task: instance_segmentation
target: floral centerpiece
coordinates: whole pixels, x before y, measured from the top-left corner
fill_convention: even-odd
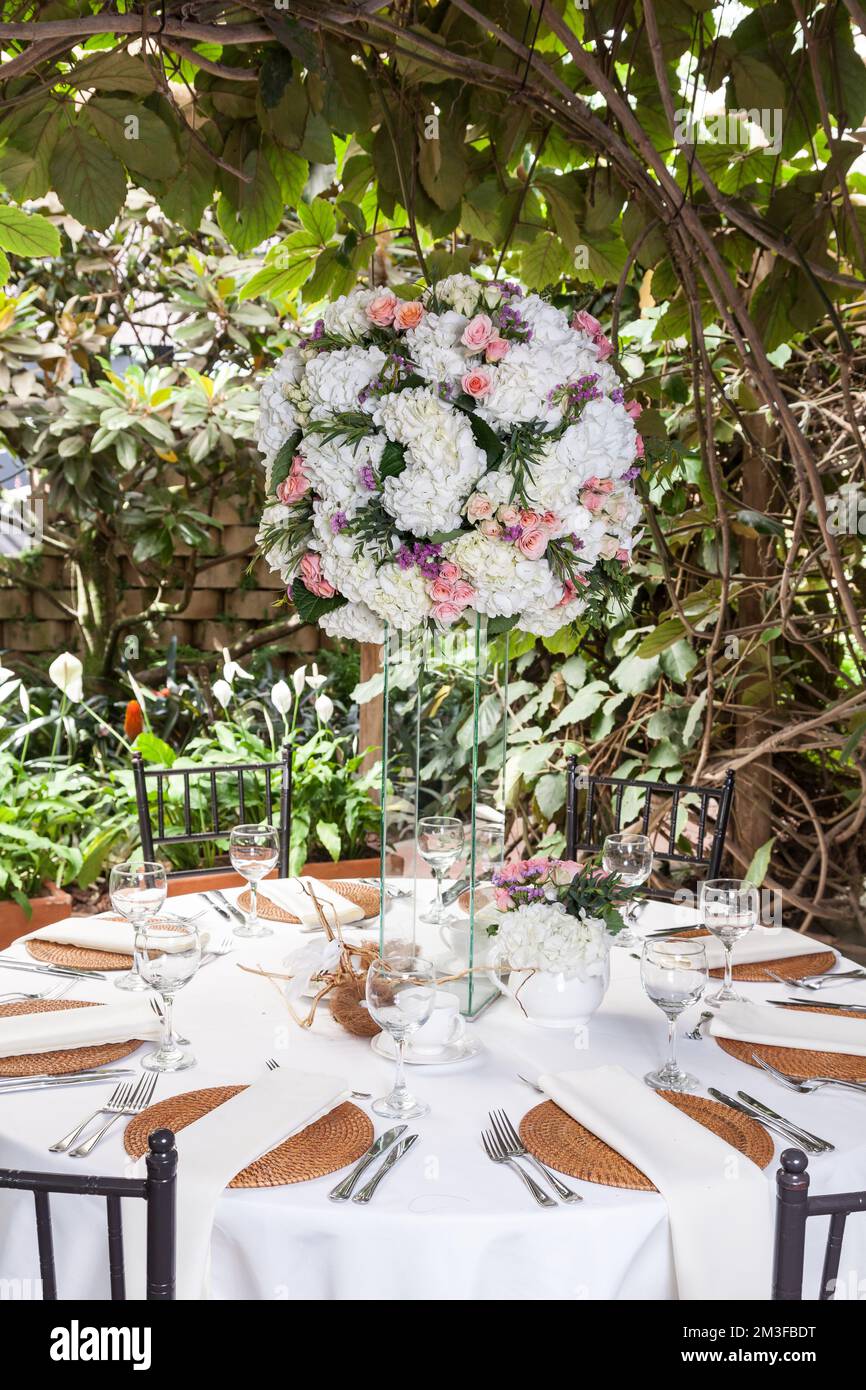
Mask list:
[[[625,926],[619,908],[634,891],[624,886],[618,877],[591,863],[581,867],[574,861],[540,858],[505,863],[492,874],[497,917],[486,929],[495,940],[494,960],[497,970],[509,969],[513,977],[507,986],[499,979],[499,987],[514,997],[528,1015],[545,1026],[571,1027],[586,1020],[603,999],[608,979],[608,953],[612,937]]]
[[[267,474],[267,501],[258,540],[272,567],[279,570],[302,617],[335,635],[380,642],[384,623],[405,631],[432,619],[447,627],[466,615],[484,614],[500,631],[515,625],[537,635],[548,635],[624,593],[641,508],[633,486],[644,450],[634,424],[641,407],[626,400],[609,343],[591,314],[568,314],[513,282],[454,274],[427,288],[358,289],[329,305],[309,336],[284,353],[262,387],[259,444]]]

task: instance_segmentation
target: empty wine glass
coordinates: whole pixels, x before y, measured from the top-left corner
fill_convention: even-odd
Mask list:
[[[159,912],[165,900],[167,892],[167,877],[165,869],[159,863],[148,861],[137,863],[128,861],[112,867],[109,877],[109,895],[113,908],[135,927],[147,917]],[[149,987],[133,969],[116,979],[115,986],[120,989],[134,991],[146,991]]]
[[[460,820],[454,817],[433,816],[420,819],[418,823],[418,849],[421,856],[431,867],[436,881],[436,896],[433,906],[420,917],[421,921],[438,925],[443,920],[442,880],[447,869],[452,866],[462,851],[464,838],[464,827]]]
[[[699,939],[662,939],[644,941],[641,962],[641,976],[644,989],[651,1001],[661,1009],[668,1021],[668,1058],[662,1067],[645,1075],[644,1080],[649,1086],[659,1090],[690,1091],[699,1084],[697,1078],[683,1071],[676,1062],[676,1024],[679,1014],[699,1000],[707,984],[707,962],[705,949]]]
[[[653,849],[649,837],[643,834],[616,833],[606,837],[603,847],[602,858],[603,867],[608,873],[617,875],[625,887],[635,887],[647,881],[652,871],[653,863]],[[642,943],[631,929],[636,915],[636,903],[631,898],[625,905],[623,913],[626,928],[613,938],[614,944],[621,947],[634,948]]]
[[[241,937],[259,937],[272,934],[272,930],[259,920],[258,914],[257,883],[277,865],[279,854],[279,841],[277,829],[266,824],[236,826],[232,829],[230,837],[230,861],[234,870],[248,882],[251,902],[246,924],[234,927],[234,934]]]
[[[759,920],[759,890],[747,880],[718,879],[703,881],[700,890],[700,914],[702,925],[722,942],[725,952],[724,982],[720,989],[707,997],[706,1004],[714,1007],[726,1002],[741,1001],[742,997],[732,988],[733,948],[736,941],[750,931]]]
[[[144,1069],[165,1072],[185,1070],[195,1064],[195,1057],[189,1049],[181,1046],[173,1034],[173,996],[193,978],[201,962],[201,941],[197,927],[188,919],[164,914],[158,918],[149,918],[137,925],[135,941],[135,965],[142,979],[162,996],[163,1037],[159,1048],[145,1057],[141,1064]]]
[[[434,967],[430,961],[409,953],[403,954],[391,953],[373,961],[367,973],[366,998],[371,1017],[393,1038],[396,1052],[396,1069],[393,1088],[388,1096],[374,1101],[371,1107],[375,1113],[389,1118],[408,1119],[428,1113],[429,1105],[419,1101],[409,1092],[404,1079],[404,1051],[406,1039],[414,1033],[429,1019],[434,1006],[436,994]]]

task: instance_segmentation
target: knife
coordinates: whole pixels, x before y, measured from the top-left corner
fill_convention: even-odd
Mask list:
[[[458,899],[461,894],[470,888],[470,879],[461,879],[456,882],[447,889],[443,891],[442,900],[444,905],[449,905]],[[488,877],[476,880],[475,887],[477,888],[483,885],[488,885],[492,880]]]
[[[708,1087],[708,1092],[711,1096],[733,1110],[743,1114],[760,1123],[766,1128],[776,1133],[789,1142],[799,1144],[809,1152],[815,1154],[827,1152],[825,1147],[811,1141],[807,1141],[779,1122],[770,1120],[743,1103],[728,1096],[712,1087]]]
[[[347,1200],[351,1195],[357,1181],[370,1164],[403,1134],[407,1127],[406,1123],[395,1127],[381,1135],[370,1147],[353,1169],[349,1175],[334,1187],[328,1195],[330,1199],[336,1201]]]
[[[0,1087],[0,1096],[7,1093],[16,1094],[30,1090],[54,1089],[60,1087],[71,1087],[99,1083],[112,1085],[115,1077],[129,1076],[138,1074],[135,1069],[113,1069],[103,1074],[74,1074],[35,1078],[30,1077],[17,1079],[13,1083]]]
[[[388,1154],[373,1177],[352,1199],[356,1203],[366,1204],[370,1201],[379,1183],[385,1175],[396,1163],[413,1145],[419,1137],[417,1133],[408,1136],[400,1141]]]
[[[71,967],[8,959],[0,957],[0,969],[16,969],[39,974],[50,974],[78,979],[97,980],[105,980],[106,976],[99,972]]]
[[[220,890],[211,890],[210,895],[212,899],[216,899],[223,910],[222,915],[238,920],[242,925],[246,925],[246,919],[242,911],[229,901]]]
[[[857,1013],[866,1014],[866,1004],[860,1005],[842,1002],[820,1001],[813,997],[808,999],[772,1000],[766,1000],[765,1002],[777,1007],[790,1008],[799,1008],[808,1007],[812,1009],[820,1008],[845,1010]]]
[[[827,1151],[834,1151],[834,1145],[779,1114],[755,1098],[742,1091],[738,1091],[737,1096],[770,1119],[777,1120],[803,1135],[805,1139],[825,1145]]]
[[[696,923],[689,926],[678,927],[674,927],[667,929],[653,931],[645,934],[645,939],[680,935],[686,933],[697,931],[704,935],[709,935],[709,933],[705,933],[700,923]]]

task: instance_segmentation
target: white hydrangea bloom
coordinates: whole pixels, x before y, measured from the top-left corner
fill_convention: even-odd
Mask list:
[[[385,354],[376,346],[357,346],[318,354],[307,365],[304,383],[314,418],[323,418],[336,412],[359,410],[359,393],[377,377],[385,361]]]
[[[348,295],[340,296],[323,310],[321,315],[325,332],[332,337],[361,340],[370,329],[370,321],[365,311],[376,291],[357,289]]]
[[[363,602],[350,602],[323,615],[319,620],[319,625],[329,636],[367,643],[381,643],[384,638],[383,623]]]
[[[318,433],[310,431],[305,437],[300,450],[304,459],[304,471],[314,491],[332,503],[349,518],[370,501],[372,495],[361,480],[361,470],[368,465],[377,466],[386,442],[381,436],[371,435],[364,439],[357,448],[337,440],[324,440]]]
[[[428,313],[417,328],[408,331],[405,336],[408,354],[420,375],[432,382],[442,382],[454,379],[459,380],[467,369],[467,353],[459,341],[468,320],[464,315],[448,310],[445,314]]]
[[[603,920],[589,917],[583,911],[578,918],[568,914],[563,904],[540,902],[524,905],[499,915],[499,928],[496,937],[496,956],[515,969],[542,970],[584,980],[602,975],[609,946],[609,940]]]
[[[263,511],[256,539],[258,545],[263,544],[267,530],[272,527],[284,524],[290,518],[291,508],[273,501]],[[283,544],[273,545],[264,555],[271,569],[279,572],[284,583],[288,584],[294,576],[295,570],[290,564],[288,551]]]
[[[476,444],[466,417],[436,395],[430,388],[418,387],[382,397],[373,413],[373,420],[391,439],[406,446],[406,465],[401,474],[385,479],[382,490],[382,503],[400,529],[421,537],[458,528],[465,499],[486,467],[486,456]]]
[[[286,388],[297,384],[303,375],[305,364],[301,351],[290,347],[279,359],[270,375],[263,382],[260,393],[260,409],[258,439],[258,449],[265,457],[264,461],[268,469],[278,450],[297,427],[297,415],[293,403],[286,398]]]
[[[618,478],[635,462],[636,432],[632,420],[622,407],[605,397],[589,401],[585,406],[577,423],[566,430],[556,446],[556,457],[582,484],[592,475],[601,479]]]
[[[435,296],[438,302],[449,306],[460,314],[468,318],[477,313],[481,303],[484,287],[469,275],[457,273],[438,281],[435,287]]]
[[[387,563],[380,566],[376,573],[375,587],[370,589],[366,600],[370,608],[393,628],[407,631],[417,626],[432,612],[432,605],[423,576],[416,567],[404,570],[394,563]]]
[[[524,558],[516,546],[504,541],[487,537],[476,529],[446,543],[443,548],[448,559],[458,565],[466,578],[476,590],[475,609],[492,617],[517,615],[523,608],[537,604],[555,605],[562,596],[562,586],[545,559],[531,560]]]

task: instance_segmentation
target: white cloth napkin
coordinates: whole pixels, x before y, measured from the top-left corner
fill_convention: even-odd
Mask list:
[[[0,1056],[7,1057],[92,1046],[136,1039],[159,1039],[162,1033],[162,1025],[150,1005],[148,997],[78,1009],[63,1009],[0,1017]]]
[[[281,1068],[265,1074],[245,1090],[182,1130],[177,1136],[178,1162],[177,1197],[177,1299],[200,1300],[208,1296],[209,1250],[217,1202],[230,1181],[242,1169],[340,1104],[349,1095],[345,1079]],[[127,1278],[131,1298],[144,1298],[146,1283],[146,1213],[141,1202],[124,1202],[124,1220]],[[146,1161],[143,1157],[136,1166],[135,1176],[146,1176]]]
[[[297,918],[302,925],[320,927],[320,919],[309,890],[315,894],[330,925],[347,925],[364,918],[365,914],[362,908],[330,888],[326,881],[306,876],[295,878],[267,880],[260,885],[260,894]]]
[[[771,1185],[758,1167],[619,1066],[605,1066],[589,1070],[540,1075],[538,1085],[565,1111],[635,1165],[652,1180],[667,1203],[678,1292],[681,1300],[766,1300],[770,1298],[773,1224],[773,1197]]]
[[[798,1048],[866,1057],[866,1016],[846,1017],[828,1013],[815,1013],[748,1002],[723,1004],[709,1027],[712,1036],[782,1047]]]
[[[771,928],[755,927],[746,935],[735,942],[733,949],[733,962],[735,966],[761,962],[781,961],[796,956],[825,953],[829,947],[815,942],[788,928]],[[724,967],[725,952],[721,942],[715,937],[702,938],[706,953],[709,969]]]
[[[91,950],[127,955],[134,955],[135,928],[129,922],[108,914],[91,917],[71,918],[36,930],[19,939],[23,941],[34,939],[50,941],[56,944],[73,946]],[[202,950],[206,949],[209,934],[199,931]],[[164,950],[171,951],[171,939],[166,936]],[[185,938],[178,949],[186,949]],[[174,915],[185,917],[190,914],[181,912]],[[165,912],[165,916],[170,917],[172,912]]]

